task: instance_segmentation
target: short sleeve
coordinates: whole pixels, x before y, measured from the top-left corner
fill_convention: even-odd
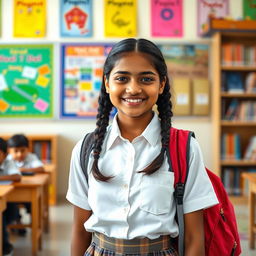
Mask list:
[[[212,185],[205,168],[202,155],[198,142],[192,137],[191,139],[190,148],[189,171],[185,188],[184,199],[184,213],[187,213],[210,207],[219,203],[215,193]]]
[[[70,166],[69,180],[68,189],[66,197],[68,201],[77,206],[83,209],[87,210],[91,210],[91,209],[88,202],[88,184],[85,176],[81,168],[80,161],[80,153],[82,142],[82,140],[80,140],[73,149],[71,157]]]
[[[28,161],[26,161],[24,166],[25,168],[27,164],[28,165],[27,168],[35,168],[42,167],[43,165],[42,161],[37,157],[37,155],[30,153],[28,156]]]
[[[21,175],[21,173],[17,167],[16,167],[15,163],[11,160],[6,159],[5,162],[3,169],[4,169],[4,174],[9,175],[13,175],[17,174]]]

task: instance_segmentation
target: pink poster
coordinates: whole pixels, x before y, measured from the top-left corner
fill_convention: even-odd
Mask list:
[[[217,18],[221,18],[227,16],[229,13],[229,0],[198,0],[198,22],[197,29],[199,37],[201,35],[208,30],[209,18],[210,17]]]
[[[151,35],[155,37],[182,37],[183,35],[183,1],[181,0],[151,0]]]

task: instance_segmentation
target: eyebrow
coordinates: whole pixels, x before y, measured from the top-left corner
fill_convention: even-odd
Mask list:
[[[142,71],[144,72],[139,72],[138,75],[152,75],[157,76],[157,74],[151,71]],[[117,71],[113,74],[121,74],[130,75],[133,73],[126,71]]]

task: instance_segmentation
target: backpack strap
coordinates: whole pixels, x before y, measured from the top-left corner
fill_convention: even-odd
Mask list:
[[[87,133],[84,138],[81,146],[80,155],[80,165],[83,172],[85,176],[87,183],[88,181],[88,173],[87,168],[90,154],[93,148],[94,142],[94,132],[90,132],[92,133]]]
[[[194,133],[189,131],[177,129],[172,127],[170,131],[170,136],[169,151],[172,165],[172,169],[174,173],[174,196],[176,204],[177,212],[177,216],[179,228],[178,250],[180,256],[184,256],[184,222],[183,199],[185,186],[189,170],[189,164],[190,142],[191,136],[194,136]]]

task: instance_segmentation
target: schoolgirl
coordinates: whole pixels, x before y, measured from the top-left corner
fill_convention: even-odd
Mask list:
[[[116,44],[109,53],[104,65],[102,86],[99,98],[99,105],[96,125],[94,146],[88,165],[89,178],[87,182],[80,165],[80,153],[82,140],[77,143],[72,153],[68,192],[66,197],[74,206],[71,249],[71,256],[97,255],[178,255],[172,238],[178,237],[178,228],[175,218],[176,211],[173,193],[174,173],[170,172],[166,152],[170,137],[169,133],[171,125],[172,109],[169,78],[167,72],[167,67],[161,52],[155,44],[145,39],[125,39]],[[197,256],[204,255],[203,209],[219,203],[217,199],[204,167],[201,151],[196,140],[192,138],[190,149],[189,172],[184,196],[185,230],[185,255]],[[118,110],[110,126],[109,122],[109,116],[113,106]],[[152,110],[156,103],[158,114]]]

